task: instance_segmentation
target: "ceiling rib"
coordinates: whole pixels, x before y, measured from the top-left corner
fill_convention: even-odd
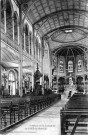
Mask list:
[[[80,55],[80,54],[77,49],[74,48],[75,51]]]
[[[70,49],[72,53],[73,57],[75,57],[73,50],[70,48]]]
[[[46,12],[44,10],[43,7],[41,0],[38,1],[40,2],[44,13]],[[45,25],[45,21],[46,22],[45,20],[42,26],[44,26],[47,32],[47,29]],[[39,13],[38,11],[38,13],[41,19],[41,15]],[[41,26],[39,29],[42,28]],[[48,20],[47,17],[46,20]],[[38,10],[38,9],[37,8],[37,10]]]
[[[75,25],[75,13],[73,12],[73,25]],[[75,9],[74,4],[74,0],[73,1],[73,10]]]
[[[31,23],[33,24],[33,28],[35,28],[38,33],[41,34],[41,37],[47,37],[47,40],[48,38],[51,45],[50,46],[53,52],[54,49],[55,51],[55,47],[59,47],[61,46],[61,43],[57,43],[53,41],[52,42],[52,38],[49,38],[53,35],[51,34],[59,30],[63,30],[63,32],[61,36],[59,35],[57,36],[61,39],[64,39],[62,38],[63,36],[65,41],[65,34],[68,35],[66,38],[67,43],[66,44],[70,44],[68,42],[71,38],[75,40],[75,44],[79,43],[80,44],[84,43],[84,46],[88,46],[87,45],[86,43],[87,41],[86,39],[88,38],[86,38],[83,40],[80,41],[80,43],[74,39],[78,36],[79,38],[80,36],[80,31],[74,35],[74,30],[77,29],[78,29],[84,32],[84,34],[88,35],[88,0],[17,0],[15,1],[20,1],[21,6],[23,5],[22,11],[23,9],[24,13],[24,20],[26,15],[30,18],[31,18]],[[72,33],[68,32],[65,31],[68,30],[69,30],[72,29]],[[32,13],[34,16],[32,19],[31,14]],[[25,6],[26,4],[28,8],[25,8]],[[64,42],[63,46],[65,46],[65,44]],[[76,53],[77,53],[75,50],[73,51]],[[30,12],[31,9],[31,13]],[[55,46],[54,45],[55,43]],[[70,50],[71,52],[71,49]],[[69,53],[69,50],[68,51]]]
[[[68,29],[74,28],[78,27],[77,28],[87,29],[88,31],[88,27],[86,27],[75,25],[67,25],[69,26],[65,26],[59,27],[55,29],[49,31],[44,35],[42,36],[46,36],[52,32],[55,32],[57,30],[66,29],[70,28]],[[86,32],[86,34],[87,34],[87,33]]]
[[[60,55],[61,57],[66,50],[65,49],[63,50],[62,51]],[[61,51],[61,50],[60,49],[60,51]]]
[[[85,21],[86,15],[85,13],[83,24],[83,27],[85,25]],[[87,10],[87,6],[86,6],[88,2],[86,1],[88,0],[86,0],[85,9],[86,10]]]
[[[88,15],[88,11],[84,10],[74,9],[64,9],[62,10],[56,11],[46,15],[42,17],[37,21],[32,25],[34,25],[38,24],[40,22],[49,17],[51,17],[63,12],[69,12],[82,13],[80,14],[85,13],[87,13]]]
[[[64,12],[61,13],[63,14],[63,19],[64,25],[65,27],[65,23]],[[60,0],[61,10],[63,11],[62,4],[62,2]]]
[[[52,1],[54,2],[54,6],[56,10],[56,13],[58,11],[56,6],[57,4],[56,0]],[[57,17],[58,25],[60,25],[60,21],[57,13]]]
[[[50,29],[52,29],[48,19],[47,19]],[[43,10],[45,14],[46,15],[45,11],[43,7],[42,3],[41,3]],[[49,8],[50,11],[50,8],[47,0],[47,4]],[[40,0],[40,1],[41,1],[42,0]]]
[[[68,5],[68,1],[66,0],[67,6],[67,10],[69,6]],[[70,24],[70,18],[69,20],[69,26]],[[68,14],[68,19],[69,17],[69,12]]]
[[[84,44],[80,45],[82,44],[75,44],[70,46],[69,44],[63,45],[65,44],[61,44],[61,46],[57,47],[55,51],[53,52],[56,54],[60,51],[65,48],[69,48],[67,47],[71,48],[75,48],[74,49],[78,48],[81,52],[85,52],[84,49],[85,48],[87,48],[82,45]]]
[[[68,56],[70,51],[70,49],[74,57],[74,51],[77,52],[77,55],[83,54],[85,52],[83,50],[79,48],[77,47],[71,47],[67,46],[69,47],[60,48],[55,54],[57,55],[57,54],[61,56],[62,54],[63,56],[63,53],[67,50],[66,56]],[[79,49],[79,51],[77,50]]]
[[[22,22],[24,22],[25,18],[26,20],[27,15],[31,8],[38,0],[36,0],[32,1],[34,0],[29,1],[29,0],[26,2],[28,5],[28,7],[23,19]],[[30,2],[32,2],[31,6],[30,3]]]
[[[78,25],[81,25],[79,24],[80,22],[80,15],[79,13],[78,20]],[[79,10],[81,6],[80,1],[79,0]]]

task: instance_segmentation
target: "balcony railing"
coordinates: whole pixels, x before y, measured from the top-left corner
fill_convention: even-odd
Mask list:
[[[13,37],[11,35],[12,32],[8,30],[7,29],[7,33],[4,32],[4,26],[2,26],[1,31],[1,40],[8,44],[8,46],[12,47],[13,48],[19,52],[19,47],[17,39],[17,36],[13,42]],[[31,55],[25,51],[23,49],[23,54],[27,56],[28,58],[29,56],[31,60],[34,60],[33,54]],[[41,62],[39,60],[35,58],[36,63],[37,62]],[[3,24],[2,23],[2,25],[3,25]]]
[[[18,51],[19,51],[19,47],[17,41],[13,41],[13,39],[9,31],[6,33],[4,31],[3,26],[1,29],[1,40],[8,44],[9,46],[17,50]]]

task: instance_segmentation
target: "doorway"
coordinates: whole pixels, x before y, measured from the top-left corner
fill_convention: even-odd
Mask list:
[[[58,85],[59,93],[63,93],[65,89],[65,78],[64,77],[60,77],[58,80]]]
[[[9,77],[7,78],[9,78],[8,82],[9,94],[11,95],[15,95],[16,93],[16,86],[15,73],[12,71],[9,72]]]

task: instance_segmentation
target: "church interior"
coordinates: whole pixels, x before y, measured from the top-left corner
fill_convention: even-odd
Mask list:
[[[12,135],[13,126],[16,130],[16,126],[24,122],[25,128],[29,120],[30,125],[31,121],[35,123],[36,120],[41,122],[40,117],[44,117],[46,114],[49,123],[48,115],[57,116],[56,122],[51,118],[52,125],[47,124],[47,128],[43,124],[42,130],[38,129],[38,124],[36,131],[33,135],[52,135],[52,133],[55,135],[88,135],[88,70],[88,36],[87,38],[88,30],[88,0],[0,0],[0,132],[1,134],[5,133],[9,135]],[[45,119],[41,119],[47,123]],[[50,127],[52,127],[51,133],[50,131]],[[32,131],[28,134],[32,135]],[[49,115],[49,108],[51,113]],[[31,117],[35,119],[30,120]],[[21,131],[22,127],[18,129]],[[38,130],[40,131],[38,134]],[[44,130],[44,132],[41,131]]]

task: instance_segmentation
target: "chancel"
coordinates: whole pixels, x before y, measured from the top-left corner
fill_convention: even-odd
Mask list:
[[[88,0],[0,0],[0,134],[6,134],[10,135],[13,133],[23,133],[27,134],[32,135],[32,132],[35,135],[88,135]],[[32,117],[34,119],[29,119]]]

